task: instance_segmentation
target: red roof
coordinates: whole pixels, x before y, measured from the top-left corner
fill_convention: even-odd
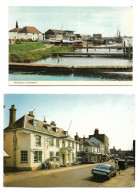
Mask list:
[[[54,29],[48,29],[56,33],[62,33],[64,31],[60,30]]]
[[[20,30],[19,33],[32,33],[41,34],[41,32],[37,29],[34,27],[28,26],[26,26]]]
[[[12,29],[8,32],[18,32],[22,30],[22,28],[15,28],[13,29]]]

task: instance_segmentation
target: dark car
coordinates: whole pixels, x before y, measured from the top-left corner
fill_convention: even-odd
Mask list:
[[[128,166],[128,165],[127,161],[123,159],[119,159],[118,162],[118,164],[121,170],[123,170],[127,168]]]
[[[92,173],[94,177],[101,176],[107,177],[108,179],[113,176],[116,176],[116,170],[112,165],[106,164],[98,164],[96,167],[91,170],[91,174]]]
[[[132,156],[128,156],[126,159],[128,164],[134,164],[135,162],[135,158]]]

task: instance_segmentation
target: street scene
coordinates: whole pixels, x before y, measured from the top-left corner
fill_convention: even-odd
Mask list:
[[[9,7],[9,80],[11,84],[15,84],[13,81],[39,81],[46,84],[52,81],[61,82],[65,85],[64,81],[74,82],[83,81],[87,83],[87,81],[95,82],[104,81],[128,81],[129,85],[133,79],[133,46],[132,23],[132,7],[64,7],[60,6],[58,7]],[[26,17],[30,14],[35,17]]]
[[[37,187],[117,187],[135,187],[135,183],[134,166],[130,166],[126,169],[120,171],[120,175],[118,172],[116,176],[117,177],[114,177],[109,180],[107,178],[103,178],[101,177],[96,179],[92,176],[91,171],[91,169],[95,167],[97,165],[91,164],[87,165],[79,165],[71,167],[58,169],[54,170],[42,170],[34,172],[29,173],[27,172],[13,173],[9,173],[5,174],[4,185],[4,186],[9,187],[36,187],[36,183],[37,183]],[[114,164],[113,160],[112,162],[108,162],[108,164]]]
[[[57,95],[41,95],[31,94],[5,94],[4,99],[4,144],[3,148],[4,174],[4,186],[7,187],[135,187],[135,156],[134,121],[134,95],[105,95],[101,94],[97,95]]]

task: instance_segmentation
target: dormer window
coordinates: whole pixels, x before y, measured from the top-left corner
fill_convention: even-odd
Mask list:
[[[50,126],[47,125],[47,130],[49,131],[50,130]]]
[[[57,134],[58,132],[58,128],[54,127],[51,129],[56,132]]]
[[[36,127],[38,126],[38,121],[37,120],[33,120],[33,126]]]

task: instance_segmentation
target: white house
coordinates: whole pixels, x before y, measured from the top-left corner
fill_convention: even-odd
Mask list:
[[[79,146],[78,142],[73,139],[68,133],[68,132],[56,126],[55,122],[53,120],[49,125],[45,120],[43,121],[38,120],[34,118],[33,112],[29,112],[29,114],[23,116],[16,121],[16,112],[15,105],[12,105],[10,111],[10,119],[9,126],[4,129],[4,147],[10,156],[10,158],[5,159],[4,166],[9,168],[15,168],[21,170],[32,170],[41,168],[43,162],[51,162],[56,166],[65,165],[69,165],[75,161],[77,152],[79,151]]]
[[[99,153],[102,155],[106,154],[105,150],[105,146],[103,142],[99,140],[94,137],[90,138],[89,141],[93,143],[98,146],[99,146]]]
[[[81,159],[83,162],[87,162],[91,163],[96,162],[106,161],[106,148],[104,142],[103,142],[96,138],[90,135],[89,138],[85,138],[85,136],[82,138],[81,139],[78,135],[78,133],[76,133],[75,138],[75,140],[79,142],[79,148],[80,152],[79,150],[78,155],[79,156],[83,158]]]
[[[19,29],[18,24],[16,21],[16,28],[9,30],[9,43],[11,43],[18,39],[23,39],[27,40],[30,39],[34,41],[39,40],[43,40],[43,36],[42,32],[41,32],[37,29],[34,27],[30,26],[26,26],[22,28],[20,28]]]

